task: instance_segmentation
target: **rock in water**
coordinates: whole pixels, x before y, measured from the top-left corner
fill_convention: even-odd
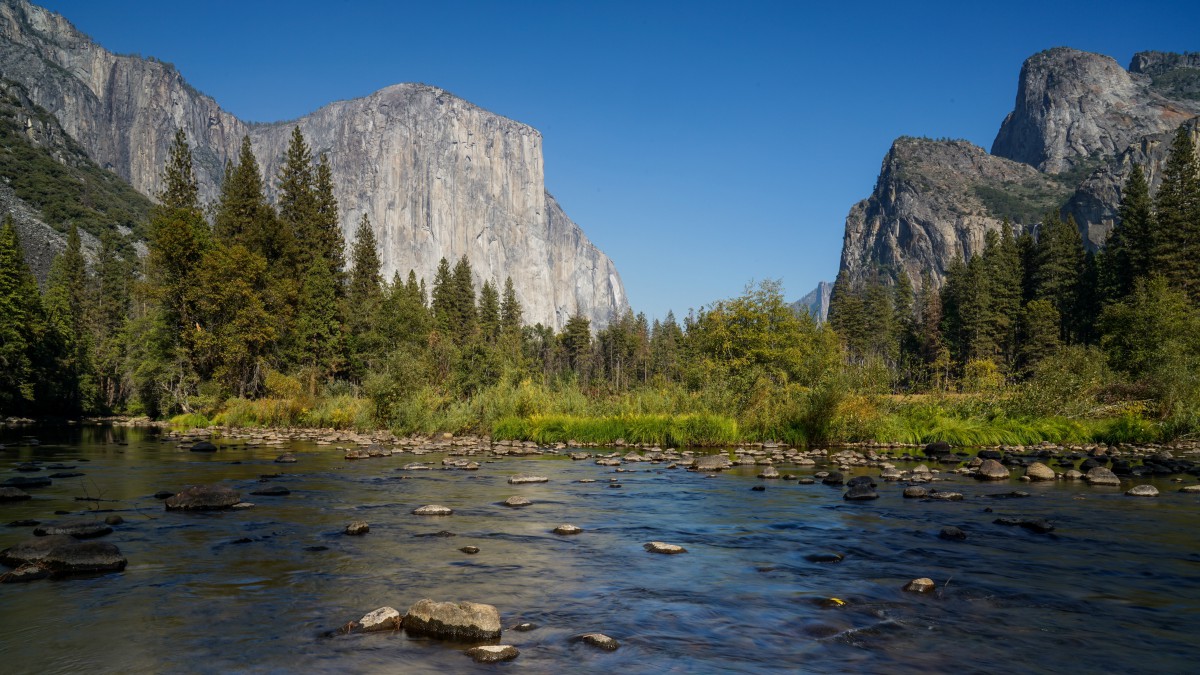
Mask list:
[[[52,483],[52,479],[45,477],[30,477],[18,476],[6,480],[2,483],[0,483],[0,487],[6,487],[23,489],[50,486]]]
[[[253,491],[250,494],[254,496],[285,496],[290,495],[290,490],[281,486],[273,486],[265,488],[259,490]]]
[[[1056,477],[1055,472],[1048,466],[1040,462],[1034,462],[1026,468],[1025,475],[1033,481],[1053,481]]]
[[[400,629],[403,618],[397,610],[388,606],[384,606],[373,611],[363,616],[358,623],[362,631],[366,632],[389,631],[399,630]]]
[[[28,540],[0,552],[0,563],[15,567],[32,563],[56,576],[67,576],[71,575],[121,571],[126,567],[127,561],[116,546],[105,542],[81,541],[66,535],[49,535]]]
[[[1191,486],[1186,486],[1180,489],[1179,492],[1184,493],[1200,493],[1200,485],[1189,485]]]
[[[1120,479],[1110,470],[1103,467],[1092,467],[1083,478],[1089,485],[1098,486],[1120,486]]]
[[[843,499],[849,501],[864,501],[879,499],[879,494],[868,485],[859,484],[853,486],[843,495]]]
[[[1009,526],[1019,526],[1025,529],[1038,533],[1049,533],[1055,529],[1054,525],[1045,519],[1037,518],[997,518],[992,523]]]
[[[209,441],[199,441],[193,445],[190,449],[193,452],[217,452],[217,446]]]
[[[437,505],[427,505],[418,508],[411,512],[415,515],[432,516],[445,516],[453,514],[453,509],[445,506]]]
[[[475,546],[469,545],[460,548],[459,551],[469,555],[473,555],[479,553],[480,549]]]
[[[524,497],[518,496],[513,496],[506,499],[502,504],[508,507],[518,508],[528,506],[532,504],[530,500]]]
[[[513,646],[507,645],[486,645],[472,648],[464,652],[478,663],[493,663],[515,659],[519,656],[519,650]]]
[[[239,493],[227,487],[218,485],[197,485],[191,486],[164,501],[166,510],[218,510],[231,508],[242,500]]]
[[[512,476],[508,480],[509,485],[510,484],[544,483],[549,481],[548,477],[526,474]]]
[[[825,553],[819,553],[809,554],[805,556],[805,559],[810,562],[817,563],[837,563],[845,559],[843,554],[832,552],[827,552]]]
[[[1006,480],[1010,477],[1009,470],[998,461],[994,459],[985,459],[976,472],[976,478],[980,480],[991,481]]]
[[[369,532],[369,524],[365,521],[353,521],[347,525],[344,531],[346,535],[351,535],[356,536],[363,535]]]
[[[498,610],[492,605],[469,602],[435,602],[429,599],[422,599],[410,607],[403,621],[403,628],[410,633],[444,639],[464,641],[489,640],[498,639],[501,635],[501,626]]]
[[[587,633],[575,637],[573,641],[581,642],[608,651],[615,651],[620,647],[620,643],[616,640],[602,633]]]
[[[907,592],[927,593],[936,590],[936,585],[931,578],[919,578],[914,579],[904,586],[903,590]]]
[[[554,528],[553,533],[560,535],[573,535],[581,533],[583,530],[575,525],[569,524],[561,524]]]
[[[776,479],[780,478],[780,474],[776,468],[772,466],[767,466],[758,474],[758,478],[763,479]]]
[[[31,495],[15,487],[0,487],[0,502],[19,501],[31,499]]]
[[[686,553],[687,551],[683,546],[654,541],[644,544],[644,549],[649,552],[664,554],[677,554]]]
[[[948,526],[941,529],[939,533],[939,538],[952,541],[962,541],[966,539],[968,535],[958,527]]]
[[[1159,491],[1153,485],[1137,485],[1124,493],[1129,496],[1144,497],[1156,497],[1159,495]]]
[[[731,468],[732,464],[727,455],[721,454],[714,454],[695,458],[694,462],[689,468],[690,471],[701,471],[708,472],[725,470]]]
[[[105,523],[93,521],[75,521],[69,522],[46,524],[33,529],[33,534],[37,536],[58,535],[67,535],[79,539],[97,538],[109,534],[114,530]]]
[[[928,495],[928,491],[926,488],[919,486],[909,486],[904,489],[903,494],[904,498],[924,498]]]
[[[274,461],[277,463],[296,463],[298,460],[295,454],[290,452],[288,452],[278,456]]]

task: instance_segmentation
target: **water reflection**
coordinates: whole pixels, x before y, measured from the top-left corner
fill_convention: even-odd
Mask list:
[[[523,651],[515,665],[529,672],[774,672],[780,670],[894,672],[942,671],[1187,670],[1193,661],[1192,635],[1200,625],[1200,561],[1195,550],[1194,515],[1200,499],[1161,481],[1158,500],[1135,499],[1077,484],[954,484],[967,500],[942,503],[901,499],[899,485],[880,484],[881,499],[866,504],[843,502],[839,488],[772,481],[758,493],[754,467],[741,467],[715,478],[640,463],[632,473],[568,460],[508,459],[486,462],[478,472],[446,471],[402,472],[407,456],[346,462],[332,449],[299,442],[284,448],[229,446],[214,454],[189,453],[140,430],[81,428],[46,434],[40,447],[11,447],[0,456],[0,468],[31,460],[75,464],[86,476],[38,489],[30,502],[0,505],[0,520],[52,520],[54,510],[116,509],[126,520],[107,540],[119,545],[131,562],[124,573],[93,579],[0,586],[0,647],[8,672],[110,672],[217,671],[456,672],[476,667],[453,645],[399,635],[321,637],[324,633],[383,604],[404,608],[422,597],[488,602],[500,608],[506,628],[524,619],[540,626],[529,633],[506,632],[504,639]],[[153,492],[224,480],[257,504],[254,509],[212,514],[165,512]],[[991,524],[1000,516],[1049,517],[1058,525],[1050,536]],[[622,641],[622,649],[609,654],[569,640],[585,631],[602,631]],[[918,575],[936,580],[938,593],[914,596],[898,589]],[[688,555],[649,555],[641,546],[652,539],[684,545]],[[414,517],[412,509],[432,502],[456,509],[450,517]],[[519,472],[547,475],[549,483],[510,486],[506,478]],[[292,491],[285,497],[248,497],[249,491],[276,483]],[[0,528],[0,548],[29,536],[27,528]],[[341,535],[346,522],[362,519],[372,527],[363,538]],[[828,550],[846,555],[842,563],[810,563],[804,556]],[[949,543],[936,536],[948,524],[967,531],[967,541]],[[562,537],[549,531],[563,521],[585,528],[581,535]],[[514,510],[498,504],[513,494],[530,498],[532,506]],[[1020,489],[1032,493],[1025,499],[990,499],[986,495]],[[285,448],[299,454],[297,465],[272,462]],[[826,610],[818,601],[835,595],[846,605]],[[103,497],[117,502],[75,502],[77,496]],[[475,556],[457,550],[468,545],[480,547]]]

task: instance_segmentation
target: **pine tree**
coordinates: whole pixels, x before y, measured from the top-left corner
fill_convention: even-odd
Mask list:
[[[987,287],[991,305],[989,313],[993,324],[991,328],[991,341],[995,344],[998,363],[1011,365],[1015,360],[1018,326],[1021,315],[1024,273],[1019,246],[1007,218],[996,238],[989,237],[984,256],[984,265],[987,271]]]
[[[559,338],[566,360],[566,366],[575,372],[581,380],[587,381],[590,372],[591,340],[590,321],[580,314],[576,313],[569,318]]]
[[[198,186],[193,167],[193,158],[183,129],[177,129],[169,153],[169,159],[164,169],[163,180],[164,187],[159,196],[160,204],[169,209],[199,210]]]
[[[485,343],[494,344],[499,338],[501,325],[500,316],[500,304],[499,295],[491,284],[489,279],[485,281],[479,295],[479,321],[481,333]]]
[[[132,268],[128,261],[119,253],[115,235],[106,232],[101,238],[101,247],[97,258],[91,321],[94,350],[93,366],[97,377],[98,403],[104,412],[114,412],[127,398],[124,364],[126,352],[125,331],[130,309]]]
[[[434,278],[431,295],[431,307],[437,329],[445,334],[449,334],[453,321],[454,291],[452,274],[447,260],[444,256],[439,262]]]
[[[73,223],[69,228],[66,248],[53,262],[44,303],[50,325],[57,335],[62,351],[55,369],[59,376],[53,380],[64,406],[64,411],[79,413],[94,406],[95,390],[90,359],[91,354],[90,335],[86,328],[86,316],[89,311],[88,275],[77,228]]]
[[[338,286],[333,270],[324,258],[314,258],[309,264],[308,272],[303,282],[299,296],[296,330],[301,362],[308,366],[312,372],[328,377],[334,375],[342,369],[345,350],[344,335],[337,291]]]
[[[506,277],[501,308],[501,322],[504,332],[519,333],[523,324],[523,312],[521,304],[517,298],[511,277]]]
[[[1063,222],[1056,211],[1048,214],[1039,231],[1034,253],[1034,267],[1031,274],[1035,298],[1051,301],[1060,319],[1060,339],[1065,342],[1071,341],[1078,332],[1080,305],[1079,296],[1086,260],[1080,233],[1072,216]]]
[[[1135,163],[1123,188],[1117,222],[1106,243],[1098,262],[1102,297],[1106,301],[1116,301],[1131,293],[1136,279],[1150,276],[1153,257],[1155,228],[1153,223],[1152,204],[1143,169]]]
[[[1062,320],[1055,303],[1050,299],[1037,299],[1026,304],[1022,315],[1020,348],[1017,362],[1019,372],[1026,377],[1032,376],[1036,371],[1039,363],[1058,349],[1061,344],[1060,336]]]
[[[298,126],[294,129],[277,178],[277,205],[281,231],[289,238],[292,249],[287,251],[286,261],[299,272],[296,276],[304,273],[314,256],[327,254],[326,233],[320,231],[321,227],[312,163],[311,151]]]
[[[452,308],[453,322],[451,326],[458,344],[462,344],[469,340],[475,333],[478,322],[478,316],[472,270],[468,259],[464,254],[455,266],[452,273],[453,303]]]
[[[1166,277],[1169,284],[1186,292],[1194,299],[1200,296],[1200,167],[1197,162],[1195,145],[1192,140],[1189,125],[1183,125],[1176,131],[1162,174],[1163,178],[1156,197],[1155,231],[1152,269]]]
[[[345,244],[338,216],[338,205],[334,192],[331,166],[326,155],[322,154],[316,167],[314,191],[315,205],[315,248],[321,252],[336,279],[339,296],[344,292],[345,264]]]
[[[27,412],[36,396],[38,374],[35,361],[37,345],[45,338],[46,328],[39,292],[33,275],[26,263],[11,214],[6,214],[0,229],[0,413],[15,414]]]
[[[261,173],[248,136],[243,136],[237,164],[228,164],[216,207],[214,218],[214,235],[226,244],[240,243],[249,250],[269,259],[277,257],[276,231],[278,227],[272,209],[266,200]]]
[[[350,370],[356,377],[363,378],[370,369],[372,362],[378,362],[383,356],[384,337],[380,330],[380,309],[383,298],[383,281],[374,232],[368,217],[364,214],[358,226],[352,252],[352,267],[346,294],[344,314],[347,318],[347,325],[349,334]]]

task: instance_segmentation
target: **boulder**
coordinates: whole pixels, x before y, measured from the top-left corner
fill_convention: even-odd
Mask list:
[[[126,521],[119,515],[112,514],[108,516],[104,519],[105,524],[113,526],[122,524]]]
[[[957,527],[951,526],[943,527],[939,533],[939,538],[951,541],[962,541],[966,539],[967,535],[964,531]]]
[[[79,539],[97,538],[109,534],[113,531],[111,527],[104,523],[95,521],[70,521],[72,522],[54,523],[39,526],[32,531],[35,536],[66,535]]]
[[[515,508],[525,507],[530,505],[533,503],[528,499],[521,496],[511,496],[502,502],[503,505],[508,507]]]
[[[608,651],[615,651],[620,647],[620,643],[616,640],[602,633],[587,633],[575,637],[573,641],[580,642]]]
[[[961,501],[964,499],[964,495],[957,492],[932,490],[928,494],[926,499],[944,501]]]
[[[912,580],[905,585],[903,590],[907,592],[928,593],[933,591],[936,589],[936,585],[931,578],[918,578]]]
[[[1200,493],[1200,485],[1189,485],[1191,486],[1186,486],[1180,489],[1179,492],[1184,493]]]
[[[758,474],[758,478],[763,479],[776,479],[780,478],[780,474],[776,468],[772,466],[767,466]]]
[[[466,641],[497,640],[501,635],[500,615],[493,605],[468,602],[435,602],[429,599],[422,599],[410,607],[403,621],[403,627],[408,632],[443,639]]]
[[[991,481],[1006,480],[1010,477],[1009,470],[998,461],[994,459],[985,459],[979,467],[975,475],[978,480]]]
[[[908,498],[924,498],[928,496],[928,491],[925,487],[917,486],[907,486],[903,492],[903,497]]]
[[[1160,493],[1154,486],[1142,484],[1144,485],[1138,485],[1125,492],[1125,495],[1139,497],[1157,497]]]
[[[476,663],[495,663],[503,661],[508,661],[517,658],[520,653],[516,647],[509,645],[485,645],[472,648],[466,651],[465,654],[471,657]]]
[[[369,532],[369,524],[365,521],[353,521],[347,525],[344,531],[345,534],[355,536],[364,535]]]
[[[80,541],[66,535],[48,535],[23,542],[0,552],[0,563],[15,567],[32,563],[55,576],[122,571],[126,567],[127,561],[116,546],[104,542]]]
[[[218,510],[231,508],[242,500],[239,493],[225,486],[215,485],[196,485],[191,486],[164,501],[166,510]]]
[[[553,529],[553,533],[560,535],[573,535],[582,533],[582,528],[571,524],[561,524]]]
[[[649,552],[663,554],[677,554],[686,553],[687,551],[684,547],[657,541],[651,541],[643,545],[644,549]]]
[[[730,468],[732,464],[727,455],[723,454],[715,454],[696,457],[689,469],[691,471],[722,471]]]
[[[1055,480],[1056,476],[1055,472],[1048,466],[1040,462],[1034,462],[1026,468],[1025,476],[1034,481],[1051,481]]]
[[[274,461],[277,463],[296,463],[298,460],[295,454],[290,452],[288,452],[278,456]]]
[[[358,622],[360,629],[365,632],[390,631],[395,631],[400,629],[403,618],[397,610],[389,606],[385,606],[372,611],[362,617]]]
[[[821,482],[826,485],[836,485],[841,486],[844,482],[844,476],[839,472],[831,472],[820,478]]]
[[[453,509],[440,505],[427,505],[418,508],[411,512],[415,515],[430,516],[445,516],[453,514]]]
[[[508,484],[518,484],[543,483],[550,481],[548,477],[526,474],[514,475],[508,479]]]
[[[863,485],[859,485],[851,486],[849,490],[843,495],[843,499],[849,501],[865,501],[879,499],[879,494],[873,488],[868,485]]]
[[[217,452],[217,446],[209,441],[199,441],[191,446],[190,450],[193,452]]]
[[[8,502],[26,500],[31,499],[31,495],[15,487],[0,487],[0,502]]]
[[[1098,486],[1120,486],[1120,479],[1110,470],[1103,467],[1092,467],[1083,478],[1089,485]]]
[[[1063,473],[1065,474],[1062,476],[1067,480],[1080,480],[1084,478],[1084,474],[1076,469],[1071,469]]]

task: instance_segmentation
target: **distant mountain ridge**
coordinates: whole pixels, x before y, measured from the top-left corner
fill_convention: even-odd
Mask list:
[[[791,305],[796,312],[803,311],[821,323],[827,321],[830,300],[833,286],[832,282],[820,281],[816,288]]]
[[[1155,189],[1172,132],[1184,123],[1195,126],[1200,110],[1200,54],[1136,53],[1127,71],[1108,56],[1056,47],[1030,57],[1022,67],[1014,109],[1005,119],[989,152],[964,141],[900,138],[891,147],[871,196],[852,207],[846,221],[839,276],[854,284],[879,276],[894,281],[902,270],[918,286],[925,274],[938,286],[954,257],[968,259],[982,250],[985,233],[1002,227],[1006,216],[1017,229],[1036,227],[1046,212],[1057,207],[1075,218],[1090,250],[1102,246],[1113,226],[1120,189],[1133,161],[1144,165]]]
[[[119,174],[144,194],[155,195],[175,128],[183,129],[194,151],[202,199],[215,199],[227,159],[235,159],[241,137],[248,134],[271,189],[292,126],[299,126],[314,151],[329,155],[344,234],[349,242],[361,216],[367,215],[373,223],[385,277],[412,269],[431,282],[440,258],[469,257],[478,283],[488,278],[498,284],[511,275],[527,321],[560,328],[572,314],[580,313],[599,328],[629,307],[617,268],[565,214],[545,188],[541,134],[533,128],[484,110],[433,86],[397,84],[359,99],[331,103],[292,122],[247,125],[186,83],[174,67],[152,59],[112,54],[75,29],[64,17],[21,0],[0,0],[0,75],[26,87],[33,102],[51,112],[65,130],[98,164]]]

